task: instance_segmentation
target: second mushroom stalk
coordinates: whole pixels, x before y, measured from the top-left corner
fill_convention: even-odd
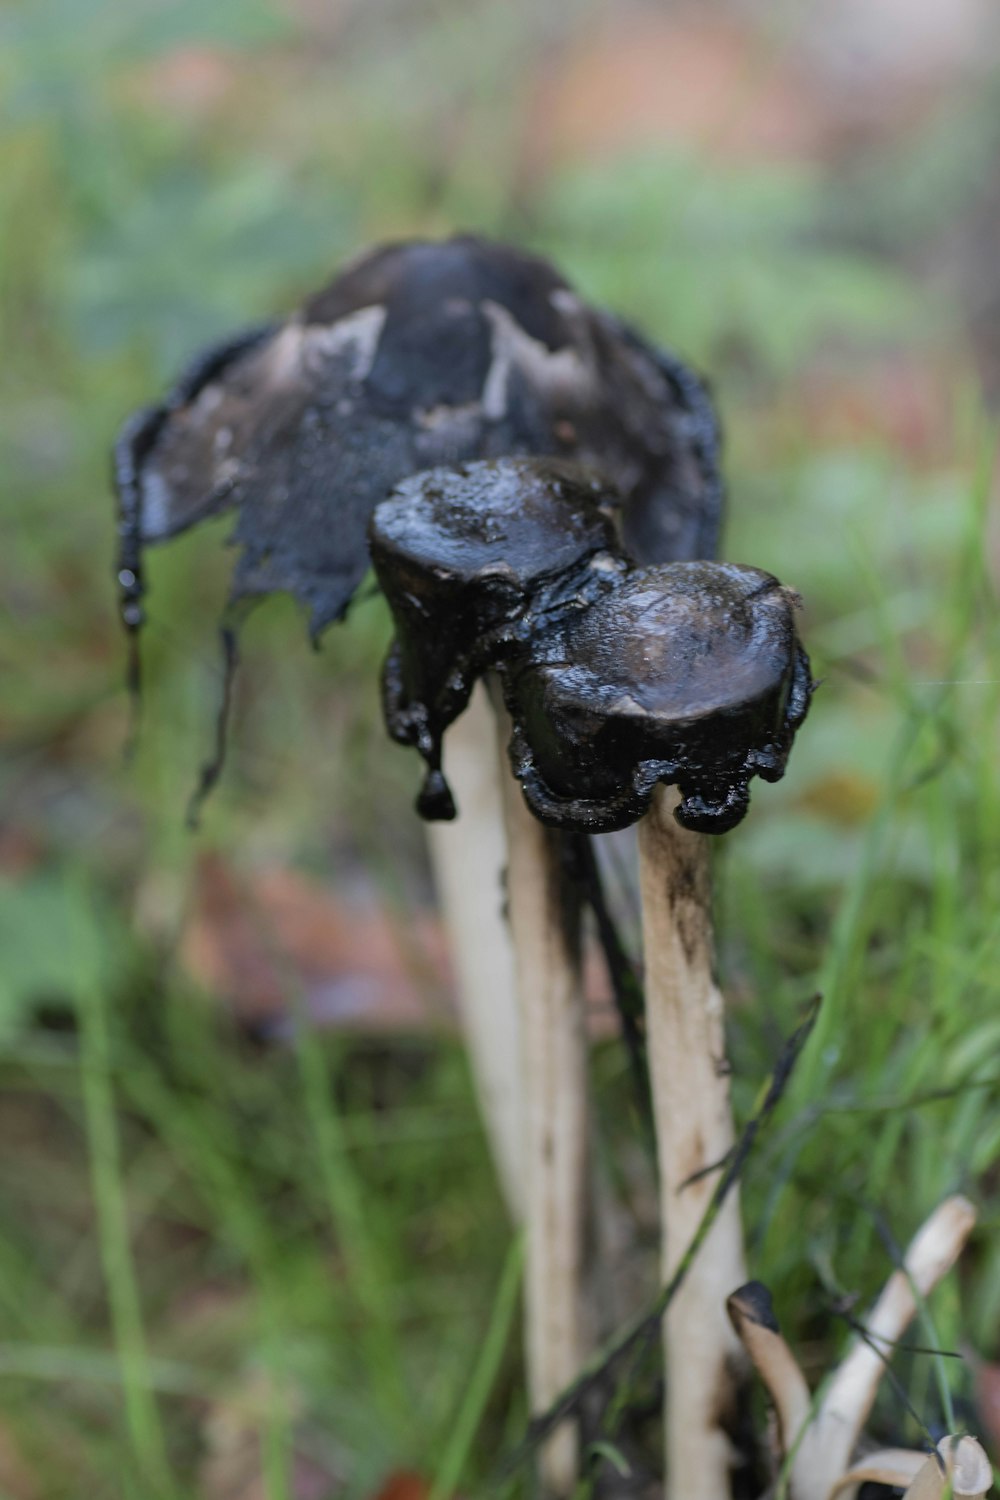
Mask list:
[[[582,1233],[585,1184],[586,1056],[580,988],[578,905],[560,853],[562,833],[606,833],[638,821],[644,928],[648,1044],[663,1211],[665,1273],[669,1274],[689,1244],[732,1138],[721,999],[713,978],[709,875],[703,832],[724,831],[741,820],[751,776],[779,777],[811,691],[808,663],[794,629],[795,598],[767,573],[724,563],[682,563],[643,568],[632,565],[618,540],[616,494],[582,468],[545,460],[514,459],[475,463],[415,476],[375,510],[370,537],[373,562],[397,626],[385,673],[386,722],[394,737],[419,749],[428,769],[418,805],[425,816],[455,812],[442,767],[442,738],[484,676],[499,699],[514,777],[505,793],[511,923],[521,998],[529,1383],[535,1410],[546,1407],[577,1374],[584,1354]],[[733,1199],[714,1227],[666,1322],[668,1493],[690,1500],[729,1492],[729,1446],[724,1430],[740,1347],[725,1317],[725,1298],[745,1277],[738,1207]],[[571,1430],[563,1429],[544,1451],[542,1472],[550,1490],[566,1494],[578,1474],[579,1457]]]

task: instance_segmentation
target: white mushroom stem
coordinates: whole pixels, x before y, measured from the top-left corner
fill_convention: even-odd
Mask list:
[[[533,1413],[544,1411],[578,1374],[586,1352],[582,1318],[583,1244],[586,1206],[587,1060],[581,978],[578,901],[561,859],[560,835],[537,821],[527,808],[519,786],[509,773],[504,779],[504,805],[509,854],[507,884],[509,918],[515,953],[520,1007],[524,1125],[522,1167],[525,1190],[525,1342],[529,1398]],[[580,1474],[577,1433],[566,1423],[544,1445],[539,1457],[543,1489],[551,1495],[568,1496]],[[498,726],[503,754],[509,737],[509,724],[501,711]]]
[[[863,1324],[867,1338],[856,1336],[832,1378],[816,1414],[800,1440],[793,1464],[791,1490],[794,1500],[826,1500],[831,1490],[847,1469],[874,1400],[888,1360],[918,1310],[914,1289],[923,1300],[953,1266],[975,1224],[976,1211],[965,1197],[955,1196],[944,1201],[925,1222],[906,1251],[902,1268],[893,1273]]]
[[[717,1170],[690,1182],[690,1178],[724,1159],[734,1140],[725,1049],[723,999],[714,979],[709,854],[706,837],[681,828],[672,815],[679,799],[675,790],[659,787],[639,830],[640,881],[643,913],[647,1040],[658,1153],[662,1235],[662,1273],[668,1279],[691,1242],[719,1177]],[[731,1447],[721,1424],[732,1402],[742,1358],[739,1342],[726,1316],[726,1295],[746,1280],[738,1192],[732,1191],[665,1316],[667,1497],[671,1500],[717,1500],[730,1494]]]
[[[465,712],[449,729],[445,744],[445,770],[461,815],[456,822],[428,824],[429,847],[455,970],[462,1021],[483,1120],[507,1206],[514,1224],[522,1223],[525,1207],[522,1135],[522,1060],[514,952],[506,912],[505,875],[507,860],[502,784],[511,779],[504,754],[498,751],[495,715],[485,686],[478,684]]]

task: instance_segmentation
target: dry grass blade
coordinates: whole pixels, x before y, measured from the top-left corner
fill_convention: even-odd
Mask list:
[[[850,1468],[834,1486],[830,1493],[829,1500],[853,1500],[860,1486],[869,1483],[900,1489],[914,1482],[928,1463],[927,1455],[918,1451],[894,1448],[879,1450],[871,1453]]]
[[[856,1338],[833,1375],[817,1412],[801,1437],[792,1468],[791,1494],[798,1500],[824,1500],[847,1469],[875,1397],[889,1357],[917,1312],[918,1298],[926,1297],[952,1267],[975,1224],[976,1211],[966,1198],[956,1195],[942,1202],[919,1230],[907,1250],[902,1267],[893,1273],[864,1323],[866,1336]]]
[[[972,1436],[946,1437],[938,1446],[936,1453],[927,1459],[906,1491],[905,1500],[974,1500],[982,1500],[992,1486],[993,1479],[992,1468],[979,1442]]]
[[[795,1357],[780,1331],[769,1290],[758,1282],[751,1282],[732,1294],[726,1304],[730,1319],[737,1334],[774,1403],[778,1419],[780,1455],[784,1455],[809,1418],[811,1399],[808,1385]]]

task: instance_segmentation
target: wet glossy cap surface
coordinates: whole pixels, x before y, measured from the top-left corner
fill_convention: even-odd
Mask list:
[[[488,577],[504,577],[517,588],[529,589],[544,577],[571,567],[586,555],[617,544],[612,517],[619,498],[587,470],[555,460],[505,459],[419,473],[398,486],[391,497],[376,508],[369,541],[383,588],[391,588],[397,570],[416,569],[426,574],[428,590],[435,581],[480,584]]]
[[[658,780],[679,785],[684,799],[678,818],[689,827],[721,833],[738,822],[746,808],[750,776],[780,777],[795,730],[804,715],[811,686],[806,659],[794,630],[795,597],[767,572],[731,564],[689,563],[631,571],[606,595],[534,641],[526,656],[505,670],[505,695],[516,726],[514,764],[532,809],[547,822],[596,832],[622,826],[643,814]]]
[[[420,474],[401,484],[375,511],[370,530],[370,549],[379,582],[393,612],[397,634],[383,674],[383,704],[388,729],[395,739],[418,747],[430,771],[418,804],[425,817],[452,817],[455,811],[440,771],[442,734],[466,704],[476,677],[503,658],[527,631],[533,613],[545,600],[554,608],[568,609],[567,594],[591,595],[602,587],[609,567],[614,572],[617,543],[612,514],[618,498],[586,471],[557,461],[506,459]],[[592,580],[585,576],[592,559],[606,564]]]

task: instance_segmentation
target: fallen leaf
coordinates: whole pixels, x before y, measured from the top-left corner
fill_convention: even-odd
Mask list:
[[[854,352],[837,358],[822,352],[798,375],[793,422],[815,444],[849,446],[875,442],[903,455],[920,467],[953,460],[956,449],[954,389],[961,383],[961,372],[955,362],[898,349],[861,358]]]
[[[954,95],[955,88],[976,69],[976,56],[992,44],[989,0],[928,0],[915,11],[909,0],[839,0],[803,10],[793,25],[776,27],[765,9],[740,15],[707,6],[612,10],[610,21],[579,29],[569,46],[539,77],[523,140],[529,172],[543,171],[568,160],[591,160],[603,154],[666,144],[682,145],[730,162],[825,162],[859,157],[876,143],[910,136]]]
[[[227,101],[238,81],[239,76],[235,61],[217,48],[187,45],[179,47],[136,71],[129,83],[130,91],[136,99],[147,105],[151,103],[180,117],[198,119],[217,113]]]
[[[180,948],[181,961],[188,974],[203,988],[222,997],[241,1021],[278,1037],[288,1029],[297,995],[309,1019],[319,1026],[370,1033],[405,1032],[457,1027],[457,1012],[446,934],[439,918],[432,912],[408,912],[395,916],[373,896],[352,899],[336,886],[327,886],[283,864],[238,870],[217,854],[205,854],[199,862],[194,893]],[[588,1031],[596,1038],[614,1035],[617,1025],[606,968],[596,945],[587,945],[584,973]]]
[[[430,1493],[430,1484],[418,1474],[411,1471],[402,1470],[391,1473],[372,1500],[426,1500]]]
[[[362,1030],[404,1030],[455,1019],[445,939],[438,919],[428,913],[410,914],[397,921],[374,900],[352,902],[337,887],[328,887],[285,865],[238,871],[218,855],[206,854],[199,863],[191,915],[181,945],[181,961],[199,984],[225,997],[241,1020],[265,1027],[288,1017],[297,989],[307,1014],[319,1024]]]

